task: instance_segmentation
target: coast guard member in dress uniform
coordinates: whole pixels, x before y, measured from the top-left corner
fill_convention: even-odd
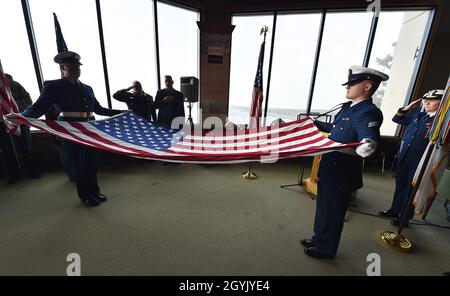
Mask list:
[[[301,239],[301,244],[305,246],[305,254],[315,258],[334,258],[337,251],[345,217],[351,193],[362,187],[362,160],[375,152],[379,142],[379,129],[383,120],[382,112],[372,103],[372,96],[382,81],[386,81],[389,77],[384,73],[365,67],[353,66],[349,69],[348,80],[345,84],[347,91],[346,98],[351,101],[343,104],[342,108],[336,115],[332,123],[324,123],[315,119],[315,123],[320,130],[329,133],[329,138],[335,141],[343,143],[364,142],[355,149],[350,149],[328,153],[322,156],[318,173],[318,190],[314,228],[314,234],[312,239]]]
[[[44,82],[44,85],[40,95],[36,102],[22,113],[25,117],[38,118],[48,112],[52,107],[60,113],[58,120],[67,121],[83,121],[94,120],[93,113],[106,116],[112,116],[120,113],[123,111],[103,108],[96,99],[93,91],[91,87],[79,81],[80,73],[80,56],[74,52],[68,51],[57,54],[53,60],[59,64],[64,76],[63,78]],[[70,161],[74,171],[75,179],[78,195],[82,202],[89,206],[98,206],[101,202],[106,201],[106,197],[101,193],[97,181],[97,153],[95,149],[77,144],[66,140],[63,147],[65,153]]]
[[[395,169],[396,175],[396,186],[392,204],[390,209],[379,212],[380,216],[397,218],[391,222],[396,226],[400,225],[401,218],[405,210],[408,210],[408,220],[413,217],[413,208],[408,203],[410,196],[413,192],[412,181],[416,170],[423,154],[429,142],[427,133],[431,126],[445,90],[431,90],[421,98],[414,101],[405,107],[400,108],[392,120],[396,123],[409,126],[404,134],[399,150],[396,155],[396,165]]]

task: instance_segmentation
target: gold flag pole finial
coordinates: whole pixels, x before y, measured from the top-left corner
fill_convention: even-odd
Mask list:
[[[264,40],[265,42],[266,35],[269,29],[268,26],[266,26],[266,25],[262,27],[260,33],[260,35],[264,34]]]
[[[251,164],[249,164],[248,170],[242,174],[242,178],[246,179],[247,180],[253,180],[257,179],[257,175],[252,172],[251,169]]]
[[[383,243],[396,249],[400,251],[407,252],[411,251],[412,247],[412,243],[404,236],[398,231],[397,232],[391,231],[383,231],[380,235],[379,237]]]

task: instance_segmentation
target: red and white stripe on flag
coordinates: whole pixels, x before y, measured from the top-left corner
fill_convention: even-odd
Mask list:
[[[9,85],[4,73],[1,62],[0,60],[0,115],[1,121],[3,121],[3,115],[6,115],[10,113],[19,113],[19,109],[14,99],[10,90]],[[19,126],[13,125],[7,121],[2,122],[6,126],[7,131],[16,135],[20,137],[20,130]]]
[[[8,118],[44,131],[70,141],[111,152],[135,157],[161,160],[165,161],[191,163],[237,163],[257,161],[266,162],[272,162],[282,159],[302,157],[325,153],[359,145],[361,143],[350,143],[344,144],[332,141],[324,136],[309,118],[273,126],[244,131],[230,130],[219,132],[211,132],[193,131],[173,130],[145,120],[132,112],[128,112],[105,119],[86,122],[71,122],[33,119],[24,117],[19,114],[11,114]]]
[[[262,111],[263,93],[261,88],[257,87],[255,87],[253,91],[252,100],[251,110],[250,115],[250,128],[255,128],[260,126],[260,119],[262,115]]]

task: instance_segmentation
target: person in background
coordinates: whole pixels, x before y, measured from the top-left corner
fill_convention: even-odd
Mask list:
[[[113,98],[119,101],[124,102],[127,104],[128,109],[134,112],[138,115],[144,118],[149,121],[157,121],[156,113],[152,106],[153,102],[153,97],[143,91],[142,84],[138,81],[134,81],[132,85],[125,89],[120,90],[113,94]]]
[[[184,123],[185,118],[184,103],[184,98],[182,93],[178,91],[173,88],[173,81],[171,75],[165,75],[165,82],[166,88],[159,90],[156,95],[155,100],[152,106],[154,109],[158,109],[158,117],[157,122],[165,126],[170,128],[170,127],[178,129],[178,125],[174,123],[175,126],[172,127],[172,123],[175,118],[180,122]]]
[[[390,208],[379,212],[379,216],[396,218],[390,223],[399,227],[403,214],[407,211],[408,220],[412,218],[414,213],[413,208],[408,202],[413,191],[412,183],[414,175],[423,154],[429,142],[427,135],[428,130],[430,129],[444,93],[444,90],[431,90],[420,98],[401,108],[397,111],[392,120],[396,123],[408,126],[402,139],[400,147],[396,155],[395,160],[396,185],[392,203]]]
[[[20,180],[21,176],[21,167],[23,167],[27,173],[28,177],[33,178],[40,178],[41,174],[38,165],[33,156],[32,140],[29,126],[24,125],[20,125],[21,136],[9,135],[6,130],[3,124],[0,128],[0,148],[4,151],[9,178],[8,183],[11,184]],[[20,112],[24,111],[28,107],[32,104],[32,101],[29,94],[23,86],[19,82],[15,81],[11,75],[4,73],[7,80],[13,97],[16,102]],[[14,141],[14,147],[12,146],[11,139]]]

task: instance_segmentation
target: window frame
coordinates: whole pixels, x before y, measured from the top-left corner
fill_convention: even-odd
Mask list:
[[[429,46],[429,42],[433,35],[432,31],[435,23],[437,11],[436,5],[425,4],[406,7],[401,6],[384,8],[380,11],[393,11],[424,10],[429,10],[430,14],[424,33],[421,44],[421,49],[418,54],[419,62],[415,64],[411,79],[409,83],[407,94],[405,97],[405,103],[410,101],[412,96],[417,90],[419,75],[422,69],[425,55]],[[280,9],[260,11],[236,12],[231,12],[231,20],[233,16],[272,15],[274,19],[273,24],[274,31],[272,35],[268,75],[268,82],[266,88],[266,98],[264,112],[264,117],[267,117],[268,101],[270,97],[270,85],[274,40],[276,33],[276,25],[277,15],[288,14],[309,13],[321,11],[325,20],[327,12],[361,12],[366,8],[312,9]],[[36,78],[39,90],[42,90],[43,81],[42,68],[40,63],[39,56],[28,0],[21,0],[22,7],[24,15],[24,20],[27,31],[30,49],[33,61]],[[162,0],[149,0],[153,2],[155,9],[153,10],[155,23],[155,39],[158,89],[161,89],[160,61],[159,57],[158,30],[157,20],[158,16],[157,7],[157,2],[159,2],[199,13],[201,20],[201,10],[195,7],[170,1]],[[110,91],[103,35],[101,15],[100,0],[96,0],[98,26],[100,38],[105,86],[109,106],[111,109],[111,104]],[[373,12],[371,29],[368,38],[365,57],[362,65],[366,65],[369,62],[378,20],[375,12]],[[313,74],[313,78],[310,89],[310,98],[308,98],[307,112],[310,112],[314,90],[315,77],[318,73],[315,67]],[[394,136],[382,136],[390,138],[399,138],[402,132],[402,127],[397,127]],[[320,59],[320,45],[316,50],[316,56]],[[323,36],[317,39],[320,44]],[[197,67],[200,67],[199,62]]]
[[[36,78],[38,85],[39,91],[41,91],[43,86],[43,81],[42,67],[39,59],[39,55],[33,26],[32,17],[28,0],[21,0],[22,9],[24,14],[24,20],[27,31],[30,49],[33,61]],[[104,40],[102,16],[101,13],[101,7],[100,0],[95,0],[97,17],[97,28],[99,31],[99,39],[102,57],[103,71],[105,82],[105,89],[107,94],[108,106],[110,109],[112,105],[111,100],[111,92],[109,83],[109,79],[107,67],[106,48]],[[155,31],[155,49],[157,69],[157,75],[158,89],[161,89],[160,61],[159,54],[158,24],[157,21],[158,17],[157,6],[157,2],[159,2],[179,8],[195,12],[199,14],[199,20],[201,11],[197,8],[169,1],[159,0],[148,0],[153,2],[154,7],[153,12],[153,16],[155,23],[154,29]],[[199,73],[199,63],[197,63],[197,73]]]
[[[268,108],[268,102],[270,95],[270,83],[272,64],[272,60],[274,44],[273,44],[276,34],[276,24],[277,16],[284,14],[315,13],[322,11],[322,18],[318,34],[315,58],[306,112],[310,115],[313,98],[318,64],[320,57],[320,53],[323,36],[323,31],[326,20],[327,13],[364,12],[366,8],[345,8],[335,9],[331,9],[279,10],[274,10],[242,12],[238,12],[232,13],[231,18],[242,16],[252,16],[273,15],[273,29],[271,47],[269,53],[270,57],[268,69],[268,73],[264,73],[268,78],[265,95],[264,122],[267,116]],[[408,87],[404,103],[411,101],[411,98],[417,88],[419,72],[423,66],[423,61],[424,55],[429,45],[429,41],[431,37],[433,25],[436,18],[436,7],[431,5],[403,7],[392,7],[384,8],[379,12],[401,11],[428,10],[430,14],[425,28],[417,58],[420,62],[416,62],[414,68]],[[372,14],[372,22],[367,39],[367,43],[363,60],[361,65],[366,67],[369,63],[375,37],[379,16],[375,10]],[[393,136],[385,135],[381,137],[386,138],[393,138],[397,139],[401,136],[403,128],[398,125]]]

